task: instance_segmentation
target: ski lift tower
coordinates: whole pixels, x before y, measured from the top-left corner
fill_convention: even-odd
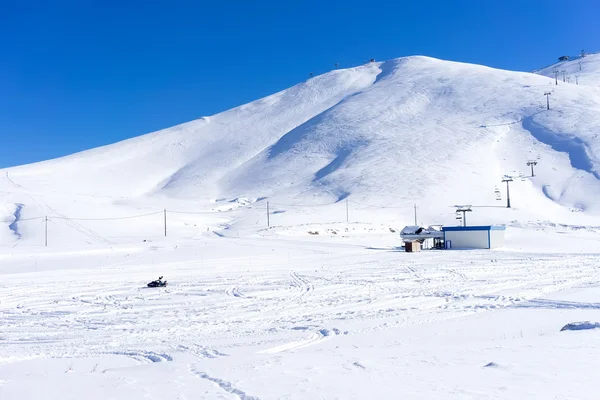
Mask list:
[[[536,166],[538,162],[534,160],[529,160],[527,163],[527,165],[531,167],[531,177],[535,177],[534,170],[534,166]]]
[[[466,226],[466,214],[467,212],[471,212],[474,210],[470,209],[473,207],[470,205],[456,205],[456,212],[457,214],[461,212],[463,213],[462,218],[463,226]],[[459,219],[458,216],[457,219]]]
[[[511,176],[505,175],[502,180],[502,182],[506,182],[507,190],[507,208],[511,208],[510,200],[509,185],[510,182],[513,182],[513,180]]]

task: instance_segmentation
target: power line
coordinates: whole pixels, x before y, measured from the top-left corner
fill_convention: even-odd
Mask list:
[[[233,209],[224,211],[196,211],[198,212],[190,211],[181,211],[171,210],[167,209],[166,211],[170,213],[181,214],[202,214],[206,215],[211,214],[216,214],[230,211],[234,211]],[[246,209],[251,209],[251,207],[246,207]]]
[[[39,216],[41,217],[22,218],[16,219],[16,218],[11,220],[7,219],[3,220],[0,220],[0,222],[11,223],[17,223],[22,221],[26,221],[43,219],[45,217]]]
[[[374,208],[391,209],[404,209],[411,208],[415,207],[413,205],[401,206],[389,206],[375,205],[367,203],[361,202],[349,201],[354,204],[361,205]]]
[[[340,203],[338,202],[332,202],[334,203],[316,204],[309,205],[307,204],[293,204],[273,203],[268,203],[272,206],[289,207],[317,207],[335,205]]]
[[[148,216],[155,215],[163,213],[163,211],[159,211],[151,213],[129,216],[118,217],[96,218],[74,218],[63,216],[50,216],[47,218],[54,219],[59,219],[77,221],[94,221],[115,220],[130,219],[143,217]]]
[[[27,218],[3,219],[0,222],[5,223],[16,223],[35,220],[43,220],[47,218],[49,222],[54,219],[60,220],[77,221],[106,221],[132,219],[168,213],[196,215],[215,215],[227,211],[186,211],[163,209],[163,210],[142,214],[114,217],[93,218],[77,217],[70,217],[63,215],[54,215],[31,217]],[[348,203],[350,203],[366,207],[382,209],[402,209],[415,208],[415,205],[397,206],[376,205],[368,203],[348,200],[346,197],[345,202],[348,215],[349,211]],[[269,203],[269,207],[302,207],[306,208],[317,207],[325,207],[339,205],[341,201],[321,204],[299,204]],[[243,209],[252,209],[255,207],[243,207]],[[237,209],[230,209],[229,211],[237,211]]]

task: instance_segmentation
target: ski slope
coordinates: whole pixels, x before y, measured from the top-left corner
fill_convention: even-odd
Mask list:
[[[535,74],[508,71],[417,56],[363,65],[318,76],[281,92],[222,113],[104,147],[45,162],[1,170],[0,179],[5,219],[11,219],[11,209],[20,204],[20,219],[56,214],[73,218],[82,217],[138,215],[168,209],[200,212],[226,208],[228,202],[246,198],[246,207],[258,201],[263,210],[267,201],[293,206],[331,204],[347,199],[363,206],[379,206],[382,223],[398,212],[380,207],[409,207],[417,203],[426,222],[453,223],[452,204],[500,206],[505,202],[496,200],[495,189],[505,190],[500,181],[505,174],[517,177],[513,185],[513,214],[493,207],[472,218],[482,223],[545,219],[550,213],[554,222],[583,224],[585,219],[598,217],[600,209],[599,129],[600,87],[570,84],[555,85],[551,79]],[[599,55],[589,55],[583,59],[590,76],[600,71],[595,65]],[[532,179],[526,161],[540,159]],[[280,215],[281,223],[294,225],[298,219]],[[546,110],[544,92],[551,92],[551,110]],[[408,210],[400,223],[410,222],[411,214]]]
[[[587,86],[600,87],[600,53],[589,54],[574,56],[565,61],[561,61],[550,66],[535,71],[536,73],[550,77],[558,84],[565,83]]]
[[[579,84],[554,81],[544,69],[535,75],[418,56],[362,65],[321,75],[263,99],[181,125],[58,159],[0,170],[0,399],[40,399],[358,399],[391,398],[434,399],[596,398],[595,377],[599,329],[560,331],[566,324],[593,328],[600,319],[600,161],[600,89],[591,82],[600,72],[599,55],[587,55]],[[455,204],[472,204],[474,211],[467,216],[469,224],[507,224],[505,248],[489,251],[426,251],[406,254],[399,246],[402,226],[418,223],[455,225]],[[515,177],[510,187],[512,208],[506,208],[506,187],[500,181],[505,174]],[[170,285],[152,290],[145,284],[162,274]],[[528,160],[536,160],[535,176],[530,176]],[[578,68],[577,59],[561,67]],[[550,92],[550,110],[546,110],[546,92]]]

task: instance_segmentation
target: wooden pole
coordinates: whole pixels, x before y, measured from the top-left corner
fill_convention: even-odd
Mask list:
[[[348,200],[346,197],[346,221],[348,224],[349,220],[349,209]]]
[[[417,222],[417,206],[415,202],[414,207],[414,224],[416,227],[418,223]]]

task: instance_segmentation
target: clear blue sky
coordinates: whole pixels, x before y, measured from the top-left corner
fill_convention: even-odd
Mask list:
[[[52,158],[128,138],[222,111],[291,86],[307,78],[310,72],[317,74],[330,70],[337,61],[341,67],[353,66],[371,58],[381,60],[416,54],[526,71],[552,63],[559,55],[600,50],[600,4],[597,0],[577,1],[532,0],[412,1],[390,0],[368,1],[286,1],[280,0],[256,1],[170,1],[54,0],[26,1],[0,0],[0,146],[0,168]]]

